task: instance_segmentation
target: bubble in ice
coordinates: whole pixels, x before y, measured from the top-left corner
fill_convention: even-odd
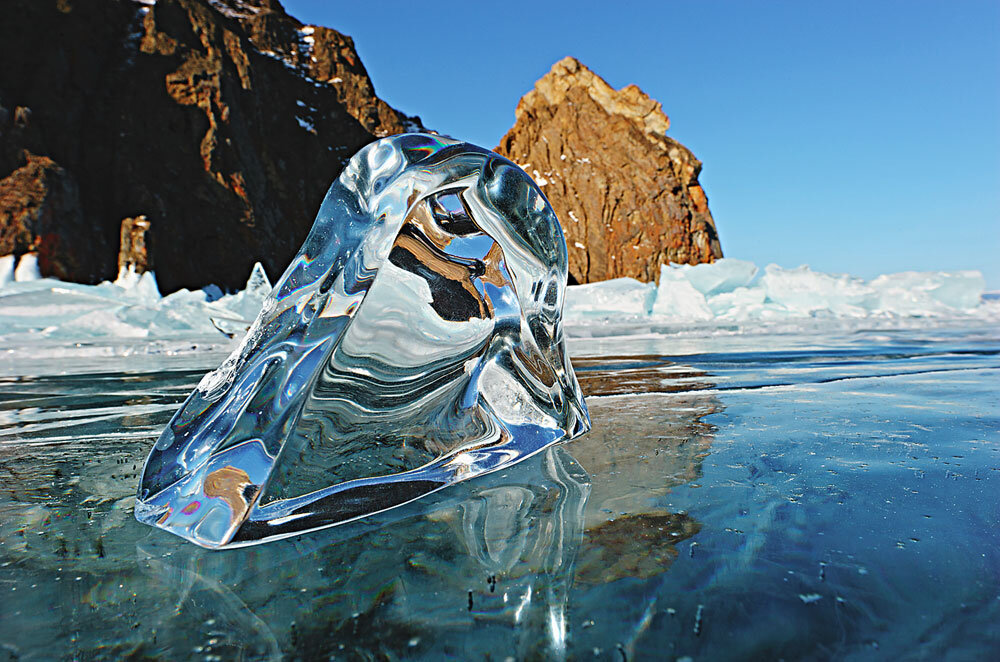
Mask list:
[[[558,441],[579,436],[590,428],[588,413],[564,346],[561,319],[567,273],[566,247],[558,221],[536,184],[516,165],[482,148],[432,135],[408,134],[380,140],[359,151],[330,188],[303,247],[262,303],[262,310],[241,344],[220,368],[206,376],[163,431],[144,467],[135,511],[137,519],[209,548],[255,544],[338,524],[403,504],[448,485],[505,467]]]

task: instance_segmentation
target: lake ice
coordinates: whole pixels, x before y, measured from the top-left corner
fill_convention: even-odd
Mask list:
[[[140,466],[157,435],[194,385],[229,353],[269,288],[258,271],[246,292],[183,292],[160,298],[149,275],[122,286],[7,279],[0,294],[0,649],[18,659],[154,657],[243,659],[405,657],[415,659],[566,656],[576,659],[867,658],[902,657],[985,659],[1000,647],[1000,514],[996,497],[1000,483],[1000,338],[996,300],[982,300],[982,280],[975,274],[900,274],[867,281],[797,269],[764,269],[727,259],[716,266],[668,269],[657,287],[626,281],[570,288],[566,320],[569,349],[595,425],[591,433],[505,470],[459,485],[400,509],[323,532],[249,549],[210,553],[135,522],[131,514]]]

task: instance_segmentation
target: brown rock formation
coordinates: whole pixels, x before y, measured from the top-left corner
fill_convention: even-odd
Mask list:
[[[522,166],[538,182],[562,223],[569,252],[570,282],[585,283],[626,276],[650,282],[659,276],[659,264],[712,262],[723,255],[704,191],[697,181],[702,164],[683,145],[664,135],[670,124],[660,105],[633,84],[617,91],[575,59],[568,56],[554,65],[520,101],[516,109],[516,123],[502,139],[496,151]]]
[[[0,181],[0,255],[20,255],[30,252],[38,253],[40,271],[61,278],[70,278],[87,260],[84,247],[75,245],[69,237],[88,235],[88,229],[81,216],[78,188],[72,176],[48,157],[37,156],[24,149],[15,170]],[[89,245],[98,246],[101,237],[95,237]]]
[[[121,224],[120,239],[120,245],[118,257],[118,272],[120,276],[129,272],[140,274],[153,270],[153,263],[149,249],[150,242],[147,235],[151,227],[149,220],[144,216],[124,219]]]
[[[0,35],[0,254],[39,249],[41,273],[84,282],[115,278],[121,219],[144,214],[155,228],[157,240],[151,247],[162,291],[216,283],[228,288],[242,286],[254,262],[260,260],[274,278],[282,271],[306,235],[327,187],[353,153],[373,139],[420,125],[378,99],[350,38],[327,28],[305,26],[286,14],[277,0],[159,0],[155,4],[130,0],[9,0],[3,4]]]

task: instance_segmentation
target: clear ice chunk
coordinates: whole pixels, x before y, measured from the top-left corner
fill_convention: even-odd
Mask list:
[[[15,262],[15,255],[5,255],[0,257],[0,290],[9,283],[14,282]]]
[[[164,430],[145,464],[138,492],[135,518],[209,548],[255,544],[331,526],[401,505],[449,485],[511,465],[559,441],[579,436],[590,428],[587,410],[564,346],[561,320],[567,274],[567,253],[559,222],[535,183],[518,166],[482,148],[432,135],[408,134],[379,140],[358,152],[330,188],[304,246],[263,302],[263,309],[239,346],[220,368],[206,376]]]
[[[758,270],[754,262],[731,258],[722,258],[712,263],[708,263],[693,265],[671,265],[669,269],[680,273],[689,281],[694,288],[706,297],[731,292],[738,288],[748,286],[756,277]],[[664,269],[669,268],[665,266],[661,268],[661,278]]]
[[[702,320],[713,319],[713,314],[706,303],[703,293],[696,288],[685,276],[681,270],[662,264],[660,272],[660,279],[652,309],[652,315],[674,317],[683,319]]]

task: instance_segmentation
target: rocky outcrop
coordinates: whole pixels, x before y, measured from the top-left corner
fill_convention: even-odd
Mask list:
[[[147,237],[151,225],[145,215],[133,218],[127,218],[122,221],[120,235],[120,245],[118,257],[118,277],[122,278],[130,274],[140,274],[153,270],[154,266]]]
[[[71,279],[87,261],[86,248],[74,243],[72,239],[90,234],[81,214],[78,188],[72,176],[50,158],[33,154],[23,149],[15,169],[0,181],[0,255],[20,255],[36,252],[40,270],[45,274],[64,279]],[[99,237],[92,237],[88,244],[93,248],[107,249]]]
[[[516,123],[502,139],[496,150],[525,169],[541,186],[562,224],[568,247],[571,282],[584,283],[619,277],[631,277],[646,281],[657,280],[660,265],[671,262],[685,264],[711,262],[723,256],[705,193],[697,180],[702,165],[687,148],[664,134],[670,124],[660,105],[632,84],[617,91],[575,59],[568,57],[556,63],[520,101],[516,109]]]
[[[277,0],[10,0],[3,5],[0,29],[0,254],[38,251],[41,273],[84,282],[116,278],[122,219],[145,215],[155,234],[149,257],[156,264],[158,283],[164,292],[214,283],[227,287],[241,287],[254,262],[261,261],[273,278],[280,273],[303,241],[329,184],[356,150],[378,137],[419,127],[419,120],[400,114],[378,98],[350,38],[328,28],[304,25],[286,14]]]

